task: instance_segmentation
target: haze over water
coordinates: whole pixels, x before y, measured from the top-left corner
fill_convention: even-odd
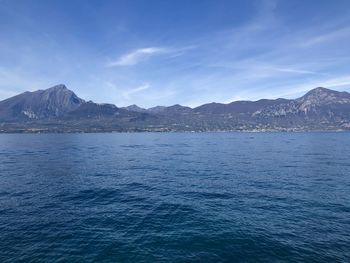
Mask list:
[[[0,135],[0,262],[36,262],[40,261],[57,262],[199,262],[348,262],[350,257],[350,138],[348,133],[141,133],[137,134],[54,134]]]

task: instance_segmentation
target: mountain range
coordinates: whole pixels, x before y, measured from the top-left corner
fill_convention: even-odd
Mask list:
[[[25,92],[10,98],[0,101],[0,132],[113,132],[162,131],[299,131],[322,130],[350,130],[350,93],[336,91],[320,87],[307,92],[304,96],[294,99],[277,99],[273,100],[263,99],[256,101],[236,101],[228,104],[218,103],[209,103],[194,108],[178,105],[168,106],[158,106],[146,109],[133,105],[121,108],[111,104],[100,104],[81,99],[64,85],[60,84],[45,90],[40,90],[32,92]]]

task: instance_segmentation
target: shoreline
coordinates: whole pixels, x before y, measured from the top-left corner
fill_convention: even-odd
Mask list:
[[[350,130],[263,130],[265,131],[259,130],[246,130],[242,131],[238,130],[224,131],[45,131],[39,130],[41,131],[20,131],[16,132],[8,131],[10,132],[4,131],[0,131],[0,135],[5,134],[114,134],[129,134],[152,133],[193,133],[191,134],[198,133],[349,133]]]

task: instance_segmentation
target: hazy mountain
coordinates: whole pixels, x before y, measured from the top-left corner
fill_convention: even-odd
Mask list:
[[[164,107],[156,113],[163,115],[174,115],[189,114],[193,112],[193,110],[189,107],[184,106],[177,104],[172,106],[166,107]]]
[[[289,101],[284,99],[271,100],[265,99],[260,99],[262,100],[254,101],[238,101],[227,104],[217,103],[213,103],[205,104],[195,108],[194,109],[195,112],[206,114],[216,114],[235,113],[239,114],[241,113],[250,114],[262,108],[267,107],[272,105],[276,105],[287,102]]]
[[[162,106],[156,106],[154,107],[148,108],[147,111],[151,113],[155,113],[155,114],[163,112],[163,110],[164,110],[168,107]]]
[[[149,111],[148,110],[140,107],[134,104],[126,107],[123,107],[123,109],[125,109],[129,111],[138,112],[144,113]]]
[[[168,107],[164,106],[157,106],[147,109],[141,108],[134,104],[123,108],[130,111],[147,113],[154,114],[159,114],[163,115],[170,114],[177,114],[186,113],[192,112],[192,109],[189,107],[184,106],[177,104]]]
[[[127,110],[123,108],[119,108],[112,104],[100,104],[89,101],[87,102],[83,103],[76,109],[69,112],[62,117],[65,119],[78,120],[101,119],[116,119],[114,120],[125,118],[131,120],[139,119],[140,120],[144,119],[149,114],[144,114],[144,113]]]
[[[68,132],[73,131],[231,131],[298,130],[350,130],[350,94],[346,92],[339,92],[323,88],[317,88],[310,91],[303,96],[294,100],[280,99],[272,100],[264,99],[256,101],[238,101],[226,104],[218,103],[205,104],[195,108],[177,105],[167,107],[159,106],[148,109],[141,108],[136,105],[120,108],[112,104],[98,104],[91,101],[87,102],[77,96],[63,85],[59,85],[49,89],[23,93],[0,102],[0,128],[1,132],[50,131]]]

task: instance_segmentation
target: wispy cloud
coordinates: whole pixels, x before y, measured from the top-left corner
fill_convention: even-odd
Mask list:
[[[321,73],[319,73],[314,71],[304,70],[297,69],[291,68],[273,68],[273,67],[269,69],[274,70],[276,71],[288,73],[301,74],[306,74],[317,75]]]
[[[147,48],[143,48],[135,50],[129,53],[123,55],[116,60],[111,62],[107,64],[108,67],[121,66],[127,66],[134,65],[152,56],[161,54],[162,53],[166,53],[169,51],[165,48],[155,47],[149,47]]]
[[[350,75],[346,75],[344,76],[338,76],[338,77],[325,80],[321,83],[320,83],[321,85],[313,85],[316,86],[321,86],[323,84],[324,87],[330,88],[334,88],[341,87],[350,86]]]
[[[142,85],[136,88],[129,90],[123,92],[123,96],[125,97],[129,97],[130,95],[138,93],[148,89],[151,87],[149,84],[145,84],[143,85]]]
[[[114,61],[108,63],[106,67],[127,66],[135,65],[152,57],[153,56],[164,55],[166,54],[170,56],[168,57],[177,57],[183,55],[188,50],[193,49],[196,47],[194,46],[190,46],[186,47],[178,48],[154,47],[150,47],[137,49],[129,53],[123,55]]]
[[[129,100],[131,96],[149,89],[151,88],[151,85],[147,83],[146,83],[135,88],[127,89],[123,89],[119,88],[114,84],[110,82],[108,82],[106,83],[108,87],[114,90],[114,92],[118,93],[118,96],[120,96],[124,99]]]
[[[165,86],[161,89],[155,84],[146,82],[141,85],[133,86],[132,82],[126,86],[122,86],[112,80],[103,83],[102,88],[109,92],[110,100],[99,100],[102,102],[108,102],[113,103],[120,107],[136,104],[141,107],[147,108],[159,105],[171,105],[173,99],[177,91]]]
[[[350,35],[350,27],[345,27],[340,29],[339,29],[328,32],[311,37],[305,41],[300,44],[301,47],[310,47],[318,44],[322,44],[331,41],[338,41],[342,39],[342,38],[349,37]]]

